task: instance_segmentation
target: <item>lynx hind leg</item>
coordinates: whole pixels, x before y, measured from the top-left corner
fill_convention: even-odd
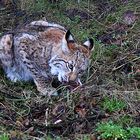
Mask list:
[[[8,34],[3,36],[2,37],[0,40],[0,57],[1,63],[5,66],[10,66],[12,63],[13,54],[12,51],[13,37],[13,35],[12,34]]]
[[[8,54],[9,51],[11,51],[13,40],[13,35],[12,34],[8,34],[3,36],[2,37],[0,40],[0,52],[2,53]],[[3,52],[1,52],[1,51],[2,51]]]

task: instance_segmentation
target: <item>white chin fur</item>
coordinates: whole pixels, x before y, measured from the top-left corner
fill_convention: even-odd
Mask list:
[[[82,84],[79,78],[78,78],[76,82],[78,85],[79,83],[81,87],[82,85]]]
[[[63,81],[68,82],[68,79],[65,75],[65,73],[61,72],[58,74],[58,80],[61,82],[65,82]]]
[[[58,79],[61,83],[62,82],[62,78],[60,74],[58,75]]]
[[[58,75],[58,70],[54,68],[51,68],[51,74],[54,75]]]

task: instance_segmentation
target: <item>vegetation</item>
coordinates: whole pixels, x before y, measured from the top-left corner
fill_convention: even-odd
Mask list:
[[[106,139],[113,139],[117,140],[118,139],[127,140],[128,138],[128,136],[126,135],[128,135],[126,130],[123,129],[122,126],[117,125],[112,123],[113,122],[107,122],[109,123],[104,123],[98,124],[97,129],[96,128],[97,132],[102,133],[100,134],[101,138]]]
[[[8,135],[4,133],[5,134],[0,135],[0,140],[9,140],[9,139]]]
[[[109,99],[109,97],[105,97],[102,103],[102,105],[103,109],[111,113],[112,112],[116,111],[120,111],[124,109],[126,106],[125,102],[118,99],[114,98]]]
[[[112,140],[117,139],[127,140],[132,139],[140,139],[140,122],[139,118],[140,100],[140,50],[139,31],[140,27],[139,12],[139,2],[128,0],[121,0],[117,1],[113,0],[104,1],[77,0],[17,0],[2,0],[0,3],[0,35],[32,21],[40,19],[46,20],[60,24],[71,30],[77,42],[82,43],[88,37],[94,38],[94,50],[91,56],[90,66],[84,74],[82,78],[83,86],[81,89],[77,89],[75,92],[71,92],[62,85],[58,85],[57,80],[52,84],[60,90],[60,95],[49,98],[38,95],[36,88],[33,83],[13,83],[7,79],[1,68],[0,71],[0,140],[4,140],[15,139],[19,140],[34,139],[49,140],[53,139],[60,140],[70,140],[74,139],[76,140],[105,139],[105,140],[112,139]]]
[[[136,127],[128,128],[124,129],[122,126],[112,123],[114,122],[108,121],[110,122],[102,123],[97,124],[97,128],[96,130],[99,134],[100,132],[100,137],[104,139],[110,139],[115,140],[113,139],[118,140],[118,139],[127,140],[132,138],[139,139],[140,137],[140,127]]]

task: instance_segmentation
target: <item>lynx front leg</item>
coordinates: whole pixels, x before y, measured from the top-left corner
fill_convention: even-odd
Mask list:
[[[51,85],[49,84],[51,80],[49,80],[50,78],[46,73],[45,77],[44,75],[41,75],[41,71],[39,69],[34,63],[33,61],[29,61],[29,59],[27,64],[25,61],[23,61],[28,71],[30,72],[35,84],[36,84],[37,88],[38,91],[43,95],[49,95],[47,96],[53,95],[57,95],[57,92],[55,88],[51,87]]]
[[[38,67],[36,67],[32,61],[27,61],[29,62],[25,64],[25,62],[24,63],[26,66],[27,69],[31,74],[35,84],[36,84],[37,88],[38,91],[43,95],[49,95],[47,96],[53,95],[57,95],[57,92],[55,88],[51,87],[51,84],[48,84],[52,81],[48,79],[50,79],[48,75],[47,77],[47,73],[46,76],[41,75],[41,72]]]
[[[21,62],[30,74],[34,81],[37,87],[37,90],[43,95],[57,95],[57,93],[56,89],[50,86],[49,83],[50,82],[49,79],[50,79],[48,75],[47,76],[47,71],[46,73],[45,72],[41,72],[43,71],[39,69],[41,69],[40,67],[42,66],[38,66],[40,65],[36,63],[34,59],[33,61],[32,58],[25,49],[21,48],[23,49],[19,51],[20,59]],[[42,73],[45,73],[44,76]],[[23,47],[23,44],[22,45]]]
[[[53,95],[58,95],[58,94],[55,88],[54,88],[50,86],[49,85],[44,78],[45,77],[39,77],[41,78],[36,78],[34,81],[37,87],[37,89],[42,95],[46,95],[50,96]]]
[[[36,36],[35,36],[28,34],[24,33],[21,37],[16,37],[15,40],[15,44],[17,47],[17,55],[19,56],[19,60],[21,64],[23,64],[25,71],[28,71],[33,79],[36,85],[39,92],[44,95],[50,95],[54,93],[56,93],[56,91],[55,89],[50,87],[48,83],[50,82],[49,80],[49,76],[46,70],[48,69],[46,68],[45,70],[44,68],[41,64],[42,58],[40,61],[40,57],[41,57],[39,52],[41,47],[39,46],[38,48],[38,44]],[[47,60],[44,60],[46,63],[47,66]]]

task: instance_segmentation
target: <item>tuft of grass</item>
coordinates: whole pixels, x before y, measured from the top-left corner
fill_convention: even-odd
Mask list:
[[[109,97],[105,97],[102,102],[101,105],[103,108],[105,110],[111,113],[116,111],[120,111],[124,109],[125,107],[126,109],[126,103],[125,102],[114,97],[110,99]]]
[[[0,136],[0,140],[9,140],[9,136],[5,133],[1,135]]]
[[[117,22],[117,18],[115,14],[109,14],[106,18],[106,22],[111,23]]]
[[[134,137],[140,139],[140,127],[134,127],[130,128],[130,127],[126,130],[128,130],[130,134],[128,134],[132,137]]]
[[[107,122],[98,123],[97,126],[96,130],[97,132],[100,136],[100,138],[107,140],[109,139],[118,140],[118,139],[125,140],[130,140],[131,138],[140,139],[140,127],[134,127],[130,128],[130,127],[124,129],[122,125],[120,125],[116,124],[111,121]]]
[[[39,12],[45,12],[47,5],[48,2],[45,0],[39,0],[33,1],[35,0],[30,0],[26,1],[22,0],[20,2],[20,8],[23,10],[27,10],[29,13],[29,11],[32,12],[38,11]]]
[[[114,53],[113,54],[114,50],[116,52],[118,47],[116,46],[118,45],[112,45],[114,44],[106,46],[105,45],[103,52],[103,56],[108,57],[108,56],[113,57]]]
[[[90,136],[85,134],[83,135],[79,136],[81,137],[76,138],[76,140],[91,140]]]
[[[96,130],[100,135],[101,138],[106,139],[113,139],[117,140],[118,139],[127,140],[128,138],[127,134],[128,135],[126,130],[124,130],[122,126],[114,124],[111,120],[110,122],[102,123],[97,124],[97,126]]]
[[[46,136],[41,138],[41,140],[55,140],[53,139],[58,140],[62,140],[61,137],[57,137],[59,136],[55,137],[55,138],[49,135]]]
[[[127,115],[125,115],[118,117],[116,121],[114,121],[118,124],[125,126],[129,126],[133,125],[134,122],[133,121],[132,117],[126,114]]]

